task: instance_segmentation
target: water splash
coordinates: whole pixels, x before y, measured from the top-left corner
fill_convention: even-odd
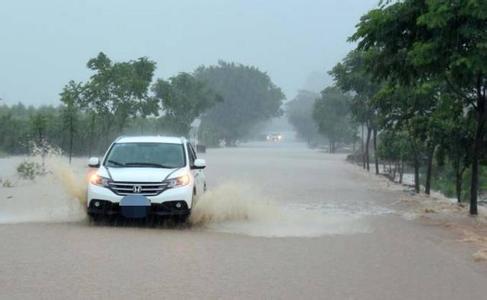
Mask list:
[[[194,206],[190,221],[194,226],[213,231],[244,234],[252,236],[271,237],[315,237],[325,235],[363,233],[370,232],[370,228],[363,217],[333,210],[327,211],[322,211],[303,206],[295,205],[291,206],[281,205],[261,195],[253,188],[241,184],[227,183],[215,188],[202,196]]]
[[[2,208],[0,212],[0,223],[50,222],[71,222],[83,220],[86,214],[84,209],[85,197],[85,189],[86,183],[82,176],[78,175],[62,156],[50,155],[44,158],[45,170],[45,174],[38,177],[34,180],[18,180],[14,187],[6,188],[2,188],[0,199],[2,204]],[[28,159],[35,161],[41,159],[35,156]],[[8,163],[16,163],[16,161],[12,161]]]

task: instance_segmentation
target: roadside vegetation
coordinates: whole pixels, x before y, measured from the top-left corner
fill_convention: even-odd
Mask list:
[[[164,134],[188,136],[191,130],[199,130],[200,142],[214,147],[224,141],[228,145],[235,145],[237,141],[244,139],[263,122],[282,114],[281,107],[284,95],[267,74],[254,67],[232,63],[220,62],[214,66],[202,66],[192,73],[181,73],[167,79],[153,79],[156,63],[145,57],[123,62],[115,62],[102,52],[86,63],[91,72],[90,78],[84,82],[69,81],[60,93],[60,104],[56,106],[27,107],[21,103],[14,105],[0,105],[0,156],[32,153],[34,145],[49,145],[60,149],[71,158],[74,155],[92,155],[102,153],[113,139],[120,135],[141,134]],[[193,128],[192,124],[197,119],[202,120],[201,126]]]
[[[469,198],[471,215],[478,214],[477,204],[480,191],[487,181],[482,171],[486,164],[487,72],[487,2],[467,0],[452,1],[434,0],[402,0],[398,1],[382,1],[377,8],[370,11],[361,18],[356,31],[349,39],[358,46],[329,72],[335,80],[335,87],[325,88],[320,98],[315,96],[314,109],[307,114],[315,120],[315,126],[330,142],[330,153],[335,150],[337,130],[341,130],[341,138],[351,140],[360,127],[364,133],[360,150],[349,157],[370,171],[370,161],[373,157],[377,175],[383,165],[387,175],[393,180],[402,182],[405,170],[414,174],[414,190],[419,193],[423,186],[425,194],[430,194],[432,188],[437,188],[460,201]],[[302,121],[296,122],[293,116],[297,114],[299,106],[297,102],[288,107],[289,120],[299,132],[301,126],[312,126]],[[326,105],[326,101],[332,101],[329,92],[337,88],[345,95],[340,97],[340,104]],[[309,107],[309,101],[300,100],[303,105]]]

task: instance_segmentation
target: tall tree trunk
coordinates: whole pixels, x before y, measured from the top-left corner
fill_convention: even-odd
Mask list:
[[[402,184],[403,182],[404,166],[404,162],[401,158],[400,166],[399,175],[399,183]]]
[[[90,157],[92,156],[92,152],[94,135],[95,117],[96,117],[94,113],[92,112],[91,111],[90,126],[89,139],[89,143],[88,156]]]
[[[414,156],[414,184],[415,192],[418,193],[420,192],[419,175],[419,169],[420,165],[418,155],[415,151]]]
[[[379,165],[377,151],[377,128],[374,127],[373,130],[373,141],[374,153],[375,171],[376,174],[379,174]]]
[[[434,146],[430,148],[428,153],[427,170],[425,186],[425,194],[430,195],[431,184],[432,172],[433,164],[433,160],[435,148]]]
[[[484,135],[485,117],[485,94],[482,95],[482,81],[481,83],[482,78],[479,74],[477,82],[477,126],[476,131],[473,151],[472,156],[472,175],[471,179],[470,200],[470,215],[478,215],[477,202],[479,188],[479,162],[482,155],[482,144]]]
[[[73,147],[73,143],[74,127],[73,116],[70,116],[70,126],[69,130],[70,132],[69,151],[69,162],[71,165],[72,157]]]
[[[457,175],[456,178],[456,194],[457,202],[460,203],[461,203],[462,185],[462,178]]]
[[[462,190],[463,180],[463,174],[466,168],[465,167],[461,168],[460,166],[460,162],[457,158],[457,160],[454,165],[455,173],[455,180],[456,194],[457,202],[460,203],[461,203]]]
[[[362,136],[361,141],[362,158],[363,164],[363,168],[366,169],[366,164],[365,147],[364,130],[364,124],[362,124],[361,127]]]
[[[367,171],[370,171],[370,164],[369,153],[369,149],[371,134],[371,127],[367,126],[367,136],[366,141],[364,154],[365,158],[366,166]]]

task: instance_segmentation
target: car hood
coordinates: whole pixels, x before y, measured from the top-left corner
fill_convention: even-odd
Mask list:
[[[113,181],[126,182],[160,182],[167,178],[167,176],[174,172],[176,169],[152,168],[143,167],[141,168],[136,167],[126,168],[111,168],[105,167],[104,169],[108,170],[109,176]]]

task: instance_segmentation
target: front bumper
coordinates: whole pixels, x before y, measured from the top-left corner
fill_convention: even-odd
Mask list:
[[[135,207],[135,209],[141,209],[146,210],[145,213],[146,216],[184,216],[189,215],[191,210],[187,207],[186,202],[182,201],[170,201],[162,203],[151,203],[151,205],[146,207]],[[115,203],[105,200],[96,199],[92,199],[87,209],[88,214],[93,216],[98,215],[104,215],[108,216],[119,215],[121,214],[121,208],[119,203]]]
[[[153,215],[158,216],[179,216],[188,215],[191,211],[193,195],[193,186],[191,185],[182,187],[174,188],[163,191],[161,194],[154,196],[146,196],[150,201],[150,206],[145,207],[147,216]],[[89,215],[116,215],[121,213],[120,200],[126,196],[124,196],[115,194],[114,192],[107,188],[94,185],[89,183],[87,195],[87,211]]]

